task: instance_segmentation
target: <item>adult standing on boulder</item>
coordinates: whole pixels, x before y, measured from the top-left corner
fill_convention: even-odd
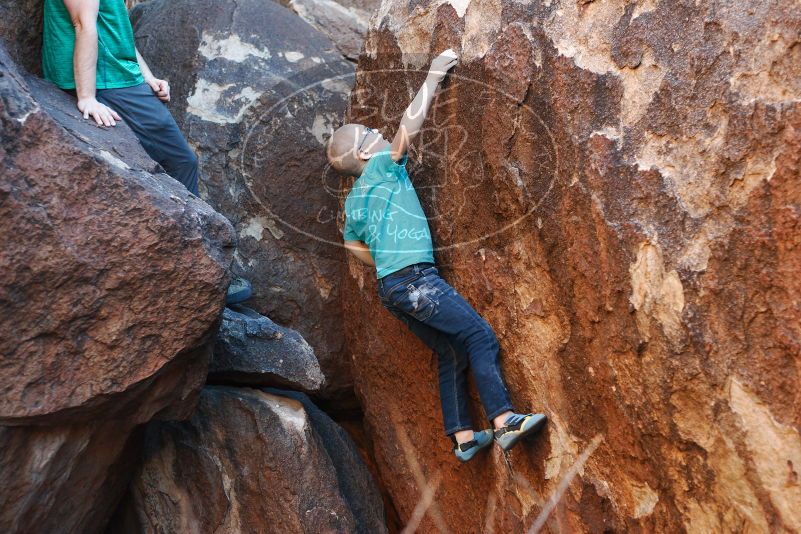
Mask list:
[[[77,97],[77,106],[85,119],[91,118],[100,126],[115,126],[117,121],[124,120],[135,134],[148,154],[165,169],[168,174],[180,182],[194,195],[198,195],[198,161],[165,104],[170,100],[170,88],[167,81],[155,77],[136,48],[132,28],[124,0],[45,0],[42,57],[43,73],[45,78]],[[230,286],[226,300],[228,304],[245,300],[251,296],[250,283],[237,278]]]
[[[92,118],[100,126],[112,127],[120,120],[124,120],[133,131],[149,155],[165,169],[168,174],[180,182],[193,194],[198,195],[198,161],[164,103],[170,101],[170,88],[167,81],[155,77],[135,47],[133,32],[124,0],[45,0],[42,60],[44,77],[63,89],[76,93],[78,108],[86,119]]]

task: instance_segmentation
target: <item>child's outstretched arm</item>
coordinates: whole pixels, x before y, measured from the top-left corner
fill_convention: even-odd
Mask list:
[[[391,156],[394,161],[399,161],[406,153],[410,143],[418,133],[425,119],[439,83],[445,78],[447,71],[457,63],[456,53],[449,49],[442,53],[433,60],[426,80],[405,112],[401,120],[399,128],[392,142],[391,149]]]
[[[371,266],[375,266],[375,263],[367,245],[361,241],[353,240],[345,240],[344,243],[345,248],[351,252],[354,256],[364,263]]]

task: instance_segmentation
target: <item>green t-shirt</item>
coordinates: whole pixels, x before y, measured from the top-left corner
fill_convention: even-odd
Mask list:
[[[96,78],[96,89],[130,87],[144,82],[136,57],[133,33],[124,0],[99,0],[99,10],[97,19],[98,51]],[[69,14],[62,0],[44,0],[44,19],[42,56],[43,76],[63,89],[75,89],[73,58],[75,31]]]
[[[391,159],[389,150],[376,154],[370,159],[348,195],[344,204],[345,220],[343,235],[345,240],[358,240],[367,244],[376,265],[377,278],[381,278],[414,263],[427,262],[434,263],[432,238],[427,219],[405,168],[407,159],[406,155],[397,163]]]

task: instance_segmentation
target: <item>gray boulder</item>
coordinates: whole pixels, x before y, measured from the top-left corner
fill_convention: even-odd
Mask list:
[[[36,74],[41,74],[41,55],[40,51],[42,39],[43,11],[42,7],[44,3],[40,0],[0,0],[0,39],[5,45],[6,51],[17,65],[29,72]]]
[[[335,470],[340,493],[347,502],[356,522],[356,532],[362,533],[379,534],[387,531],[381,494],[373,477],[364,463],[353,440],[347,432],[325,412],[320,409],[305,393],[275,388],[262,388],[265,392],[294,399],[300,402],[303,406],[310,424],[322,441],[323,446],[330,457]]]
[[[381,1],[367,0],[361,2],[326,0],[279,0],[280,3],[293,11],[305,21],[332,40],[341,54],[350,60],[357,60],[359,56],[372,12],[379,7]]]
[[[171,111],[198,153],[201,169],[201,196],[233,222],[240,239],[233,270],[252,281],[254,295],[248,304],[260,313],[301,333],[314,349],[326,379],[322,397],[353,399],[350,360],[345,350],[339,293],[345,255],[337,225],[339,202],[339,179],[327,170],[324,146],[329,130],[342,122],[352,81],[353,65],[343,59],[333,42],[283,6],[268,0],[156,0],[139,5],[132,11],[137,45],[156,74],[170,80],[173,91]]]
[[[224,309],[222,323],[217,338],[209,371],[209,382],[244,385],[288,387],[308,392],[318,392],[323,386],[325,380],[313,349],[298,332],[278,325],[251,309],[241,306],[232,306]]]

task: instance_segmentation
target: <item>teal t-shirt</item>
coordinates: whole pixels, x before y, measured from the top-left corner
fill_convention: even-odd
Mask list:
[[[407,159],[406,155],[398,162],[393,161],[388,150],[376,154],[370,159],[348,195],[344,204],[345,220],[343,235],[345,240],[357,240],[366,243],[375,262],[377,278],[381,278],[414,263],[427,262],[434,263],[432,238],[428,223],[405,167]]]
[[[136,57],[133,32],[126,8],[124,0],[99,0],[99,8],[97,20],[98,54],[96,73],[96,89],[106,89],[128,87],[140,84],[144,82]],[[73,58],[75,39],[75,31],[69,14],[62,0],[44,0],[44,10],[42,56],[43,76],[63,89],[75,89]]]

